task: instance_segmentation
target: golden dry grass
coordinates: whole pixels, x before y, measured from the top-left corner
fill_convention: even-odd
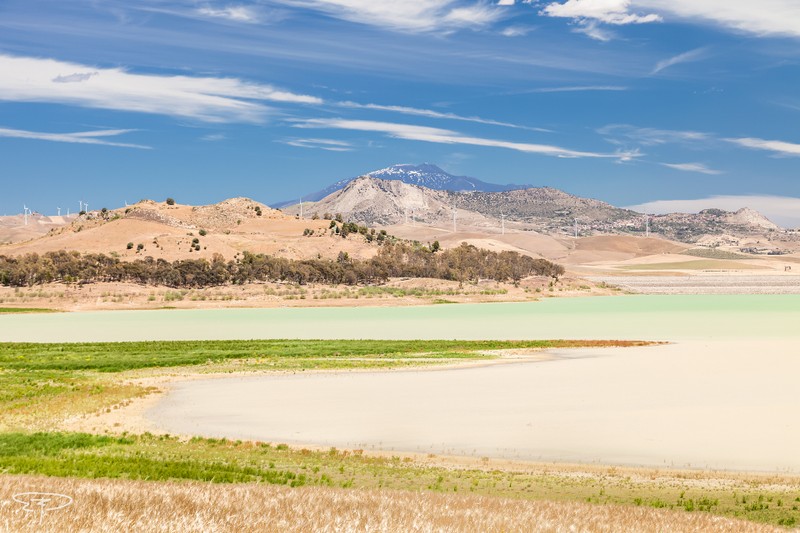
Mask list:
[[[323,531],[328,532],[377,531],[550,531],[621,532],[632,531],[740,532],[785,531],[777,528],[700,513],[689,513],[639,507],[556,502],[534,502],[486,497],[378,490],[363,490],[305,487],[293,489],[281,486],[247,485],[215,485],[195,483],[148,482],[121,480],[88,480],[0,475],[0,531],[72,532],[149,531],[174,532]],[[41,514],[23,512],[21,505],[12,499],[12,495],[29,491],[59,493],[71,496],[75,502],[67,508]]]

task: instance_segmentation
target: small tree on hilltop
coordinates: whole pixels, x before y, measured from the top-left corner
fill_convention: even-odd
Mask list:
[[[166,204],[171,206],[174,205],[175,205],[175,200],[172,198],[170,197],[166,199]]]

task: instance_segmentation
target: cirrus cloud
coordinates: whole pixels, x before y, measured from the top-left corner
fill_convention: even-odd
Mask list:
[[[83,144],[89,144],[142,149],[150,149],[151,147],[143,145],[103,140],[107,137],[113,137],[135,131],[130,129],[102,130],[88,131],[69,133],[57,133],[37,132],[24,130],[5,128],[0,128],[0,137],[70,143]]]
[[[255,123],[263,121],[271,109],[262,102],[272,102],[296,104],[321,104],[322,100],[312,96],[297,94],[267,85],[249,82],[234,78],[200,77],[132,73],[121,68],[99,68],[51,59],[12,56],[0,54],[0,101],[58,103],[85,107],[156,114],[193,119],[206,122],[244,122]]]
[[[722,171],[709,168],[708,166],[702,163],[661,163],[662,166],[686,172],[693,172],[711,175],[717,175],[722,174]]]
[[[638,153],[628,152],[621,152],[609,154],[581,151],[550,145],[517,142],[469,136],[450,130],[425,126],[364,120],[353,120],[337,118],[331,119],[316,119],[296,120],[294,126],[298,128],[312,128],[339,129],[382,133],[394,138],[442,144],[457,144],[501,148],[522,152],[566,158],[612,158],[625,161],[638,156]]]
[[[726,141],[746,148],[769,151],[781,156],[800,156],[800,144],[777,140],[768,140],[757,138],[729,138],[724,140]]]
[[[279,4],[316,10],[336,18],[398,31],[423,32],[485,26],[499,20],[503,15],[502,9],[482,2],[464,5],[455,0],[400,1],[395,0],[273,0]]]

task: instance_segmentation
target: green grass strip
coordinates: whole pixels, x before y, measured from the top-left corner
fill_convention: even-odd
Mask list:
[[[0,314],[10,314],[33,313],[47,313],[60,312],[54,309],[40,308],[26,308],[4,307],[0,307]]]
[[[0,343],[0,370],[92,370],[102,372],[118,372],[143,368],[184,366],[217,363],[233,359],[285,359],[320,358],[344,359],[353,358],[392,358],[422,354],[429,358],[449,359],[462,357],[468,353],[486,350],[533,348],[574,347],[601,345],[631,345],[625,342],[551,340],[543,341],[438,341],[332,340],[232,340],[228,341],[164,341],[144,342],[51,344],[47,343]]]

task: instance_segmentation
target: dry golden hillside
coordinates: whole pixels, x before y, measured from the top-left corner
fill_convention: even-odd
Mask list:
[[[0,254],[15,255],[63,250],[76,250],[81,252],[115,254],[124,259],[151,257],[170,261],[189,258],[211,258],[215,253],[232,260],[239,252],[267,253],[295,259],[320,257],[335,258],[342,250],[357,258],[369,257],[375,253],[376,246],[366,243],[363,237],[354,234],[346,239],[331,235],[329,231],[330,220],[310,220],[288,215],[247,198],[234,198],[216,204],[203,206],[175,205],[145,200],[128,207],[104,212],[94,211],[77,218],[67,225],[52,230],[47,234],[29,241],[0,246]],[[313,234],[305,236],[306,230],[313,230]]]

